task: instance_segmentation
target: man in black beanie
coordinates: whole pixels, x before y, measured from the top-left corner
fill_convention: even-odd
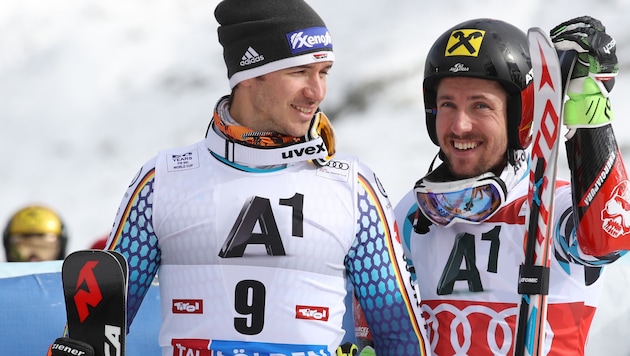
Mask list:
[[[309,5],[302,1],[270,0],[234,0],[230,1],[222,1],[215,10],[215,16],[220,25],[218,32],[219,41],[222,46],[230,84],[232,88],[242,81],[282,69],[315,63],[328,62],[331,66],[334,59],[332,40],[324,22],[320,17]]]
[[[320,17],[304,0],[224,0],[217,6],[218,38],[223,47],[231,93],[218,101],[204,139],[189,146],[161,151],[141,168],[122,199],[106,249],[120,251],[129,262],[128,325],[132,321],[159,268],[162,323],[159,340],[164,355],[357,355],[370,334],[373,344],[364,348],[364,356],[373,347],[378,355],[427,355],[424,346],[424,324],[404,261],[390,201],[373,171],[354,157],[335,153],[335,138],[331,124],[319,107],[326,94],[326,78],[334,59],[331,35]],[[368,327],[353,327],[353,313],[363,315]]]

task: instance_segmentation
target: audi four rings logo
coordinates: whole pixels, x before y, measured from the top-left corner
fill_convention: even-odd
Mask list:
[[[350,166],[348,163],[340,161],[329,161],[327,165],[328,166],[332,168],[343,170],[347,170],[351,167]]]
[[[451,330],[461,330],[466,333],[477,333],[487,335],[485,346],[481,338],[478,338],[475,347],[483,351],[479,354],[500,355],[506,355],[512,345],[512,341],[515,336],[510,326],[516,315],[517,307],[510,306],[506,307],[487,305],[477,305],[469,306],[462,310],[456,306],[445,303],[439,303],[432,308],[427,305],[423,305],[423,310],[427,316],[427,327],[432,331],[430,336],[432,345],[442,343],[450,344],[454,350],[454,354],[463,355],[471,354],[471,343],[458,339],[439,338],[449,333],[438,332],[438,328],[445,327]],[[450,325],[445,326],[439,322],[443,318],[453,319]],[[439,313],[446,316],[438,316]]]

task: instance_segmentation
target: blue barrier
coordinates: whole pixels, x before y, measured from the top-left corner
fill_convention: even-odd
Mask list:
[[[65,304],[61,279],[61,261],[14,263],[0,262],[0,350],[0,355],[45,355],[48,347],[56,338],[62,335],[66,323]],[[158,337],[161,319],[159,288],[152,284],[135,318],[127,338],[126,356],[137,356],[161,355],[161,349],[158,344]],[[348,331],[353,329],[352,314],[347,312],[344,318],[344,326]],[[344,341],[356,342],[355,334],[351,333],[345,336]],[[349,293],[346,302],[349,307],[352,301]]]
[[[61,277],[61,261],[46,262],[14,263],[0,263],[0,343],[3,355],[45,355],[49,345],[62,334],[66,323],[65,306]],[[152,286],[144,300],[127,337],[127,356],[162,355],[157,341],[161,322],[160,309],[159,290],[157,286]]]

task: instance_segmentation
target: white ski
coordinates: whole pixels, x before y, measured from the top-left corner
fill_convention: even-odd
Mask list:
[[[548,35],[539,28],[531,28],[528,32],[529,49],[533,68],[534,86],[534,119],[533,124],[534,136],[529,166],[529,191],[528,195],[529,213],[526,219],[525,247],[525,259],[519,270],[518,291],[521,297],[517,321],[514,351],[516,356],[538,356],[546,354],[545,347],[550,348],[549,344],[545,346],[545,332],[547,309],[547,296],[549,288],[549,271],[552,235],[552,219],[554,205],[557,164],[565,86],[563,76],[567,77],[573,65],[574,52],[566,52],[561,66],[559,57]]]

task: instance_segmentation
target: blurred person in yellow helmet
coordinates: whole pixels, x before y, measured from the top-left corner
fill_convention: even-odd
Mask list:
[[[3,241],[7,262],[26,262],[60,260],[65,259],[65,253],[67,240],[67,236],[63,221],[56,212],[47,207],[36,205],[27,206],[15,212],[9,220],[3,232]]]

